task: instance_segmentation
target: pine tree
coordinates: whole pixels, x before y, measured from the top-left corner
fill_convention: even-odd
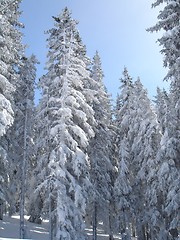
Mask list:
[[[0,148],[0,170],[1,168],[0,177],[0,205],[2,206],[2,201],[7,201],[8,197],[8,190],[7,186],[8,180],[8,174],[7,170],[8,166],[7,155],[7,147],[10,143],[10,139],[7,139],[6,134],[8,128],[12,125],[14,116],[14,103],[13,96],[16,88],[15,84],[18,78],[17,73],[17,69],[21,61],[21,57],[23,53],[23,47],[21,43],[21,34],[19,30],[22,26],[18,21],[19,15],[18,6],[20,1],[12,2],[14,3],[9,4],[9,1],[3,0],[5,1],[1,1],[0,22],[0,135],[1,139]],[[2,209],[0,211],[2,214]]]
[[[167,116],[168,110],[167,110],[169,107],[170,101],[168,93],[164,89],[162,90],[159,88],[157,88],[157,96],[155,96],[155,101],[154,99],[156,114],[157,114],[157,118],[161,132],[163,135],[167,125]]]
[[[21,187],[22,189],[21,183],[25,184],[26,168],[30,163],[30,157],[32,150],[33,125],[34,117],[34,92],[36,72],[35,64],[38,62],[33,54],[30,58],[23,57],[21,61],[21,66],[19,67],[18,78],[18,84],[16,87],[16,91],[14,95],[14,110],[15,114],[14,123],[12,127],[8,131],[6,135],[7,139],[11,139],[8,149],[8,155],[9,177],[8,190],[9,188],[8,201],[10,206],[9,209],[9,214],[11,215],[18,211],[19,211],[19,206]]]
[[[180,166],[180,160],[179,162],[180,154],[180,137],[179,139],[180,133],[180,102],[179,98],[180,92],[180,66],[179,55],[180,27],[179,19],[180,5],[180,1],[163,1],[157,0],[153,5],[153,7],[159,6],[161,3],[165,3],[163,10],[159,13],[158,17],[158,21],[156,25],[148,29],[150,32],[163,30],[165,32],[162,37],[158,41],[162,48],[161,52],[164,56],[164,66],[168,68],[168,73],[165,77],[165,80],[170,80],[169,106],[166,113],[167,125],[161,140],[161,148],[158,154],[158,158],[163,159],[159,172],[160,180],[160,188],[162,192],[163,198],[163,213],[165,221],[164,229],[161,231],[166,233],[165,237],[168,238],[169,232],[176,239],[178,235],[178,231],[179,221],[178,216],[180,193],[179,185],[176,181],[180,180],[179,172]]]
[[[149,224],[150,216],[153,216],[148,213],[155,214],[152,210],[150,204],[151,199],[150,198],[153,188],[151,184],[153,177],[155,177],[157,172],[156,165],[156,155],[160,139],[160,135],[155,113],[147,96],[147,93],[144,89],[139,79],[133,83],[125,68],[124,77],[121,81],[123,83],[121,88],[122,90],[118,100],[118,112],[116,113],[117,131],[118,133],[117,138],[119,162],[118,175],[115,186],[115,190],[117,202],[117,208],[119,215],[119,225],[121,234],[123,239],[131,239],[130,234],[134,234],[134,227],[138,239],[147,239],[152,226]],[[133,228],[128,230],[129,224],[131,224]]]
[[[179,223],[177,211],[178,211],[179,199],[179,179],[180,181],[177,165],[175,164],[177,161],[176,157],[177,152],[177,148],[176,144],[178,143],[176,139],[173,135],[173,130],[176,125],[175,125],[174,119],[172,119],[174,110],[172,107],[173,103],[172,102],[171,94],[164,94],[163,92],[162,96],[161,101],[164,113],[161,117],[160,123],[163,123],[163,128],[160,146],[158,152],[156,161],[159,167],[157,171],[157,176],[158,176],[157,180],[159,184],[155,187],[158,194],[157,202],[159,211],[159,222],[155,225],[158,225],[157,238],[160,239],[164,238],[165,239],[169,239],[171,234],[175,239],[178,235],[177,227]],[[158,112],[160,112],[160,110],[157,106]]]
[[[90,141],[89,148],[89,153],[91,168],[90,173],[91,181],[93,185],[94,189],[93,190],[94,192],[92,201],[92,205],[90,209],[93,214],[93,240],[97,239],[97,224],[99,220],[103,221],[104,223],[109,222],[109,207],[112,200],[112,178],[111,176],[113,172],[112,151],[112,139],[113,135],[111,106],[110,104],[110,100],[103,82],[103,74],[102,70],[101,61],[97,51],[93,59],[92,66],[91,75],[95,82],[96,83],[93,88],[97,93],[97,98],[98,102],[93,103],[93,109],[95,113],[95,117],[97,124],[94,130],[96,136]],[[106,208],[108,212],[105,211]]]
[[[156,157],[159,146],[160,141],[160,137],[159,126],[157,122],[157,118],[154,109],[139,78],[134,84],[134,88],[132,100],[131,117],[131,121],[129,134],[129,138],[133,140],[131,147],[132,155],[133,157],[131,161],[130,168],[131,173],[132,171],[133,180],[131,186],[133,190],[132,196],[133,212],[136,217],[136,227],[137,235],[138,239],[144,239],[149,238],[149,233],[151,233],[153,228],[149,219],[154,217],[155,213],[150,203],[152,195],[151,194],[154,190],[154,178],[157,179],[156,174],[157,168]]]
[[[122,139],[120,144],[118,153],[119,159],[118,169],[119,169],[117,178],[116,179],[114,190],[115,194],[116,204],[116,210],[118,214],[117,214],[119,219],[117,219],[118,227],[118,233],[120,229],[120,232],[123,240],[124,239],[130,239],[130,229],[128,232],[128,227],[129,223],[131,220],[131,208],[130,201],[129,197],[132,190],[130,184],[130,178],[128,166],[129,166],[129,158],[130,152],[127,139],[125,135]]]
[[[30,168],[32,156],[33,138],[33,133],[34,111],[35,107],[34,106],[34,92],[36,73],[36,69],[35,64],[38,63],[34,55],[33,55],[28,59],[24,57],[22,61],[22,66],[19,71],[19,77],[22,82],[17,92],[19,96],[16,100],[19,106],[15,120],[14,126],[15,130],[15,136],[17,133],[18,137],[16,140],[18,142],[18,146],[23,146],[23,148],[19,149],[18,153],[20,153],[18,158],[22,160],[19,168],[17,172],[21,173],[19,181],[20,197],[19,201],[20,203],[20,237],[22,238],[26,237],[24,218],[26,204],[25,206],[25,198],[27,193],[26,190],[28,188],[27,181],[27,174],[32,169]]]
[[[122,239],[126,239],[126,237],[130,237],[128,231],[128,225],[131,220],[130,217],[131,212],[130,195],[131,191],[130,178],[129,166],[130,162],[131,154],[129,147],[130,147],[128,137],[129,128],[130,114],[130,101],[133,90],[133,86],[132,79],[129,74],[127,68],[124,68],[123,74],[123,78],[120,79],[121,83],[120,92],[117,97],[116,107],[115,112],[116,120],[115,118],[116,130],[116,141],[115,139],[116,147],[116,154],[118,161],[118,173],[114,188],[114,194],[116,202],[117,219],[116,219],[118,227],[117,231],[121,233]]]
[[[89,162],[87,152],[87,148],[89,143],[89,139],[94,136],[93,127],[95,123],[94,116],[94,112],[90,104],[93,100],[95,93],[86,87],[94,81],[90,77],[87,68],[85,49],[80,38],[78,31],[76,28],[77,22],[71,18],[69,10],[66,7],[61,14],[54,18],[55,22],[54,27],[48,31],[49,35],[48,40],[49,53],[48,51],[47,73],[40,79],[40,86],[42,90],[42,98],[38,107],[37,116],[37,126],[38,136],[36,140],[37,165],[36,169],[38,186],[36,190],[43,199],[44,210],[48,211],[48,205],[49,207],[50,233],[52,239],[85,239],[84,230],[84,223],[83,219],[85,215],[87,197],[90,186],[89,176]]]

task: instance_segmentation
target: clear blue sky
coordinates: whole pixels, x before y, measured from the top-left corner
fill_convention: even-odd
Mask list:
[[[47,35],[43,33],[53,26],[53,21],[52,16],[56,16],[67,6],[72,12],[72,17],[79,21],[78,28],[83,41],[87,48],[87,55],[92,59],[97,49],[101,57],[103,70],[105,76],[104,81],[109,93],[111,93],[113,98],[115,99],[120,84],[119,79],[121,77],[124,66],[128,68],[130,74],[135,81],[139,75],[142,82],[147,90],[151,98],[155,95],[157,86],[162,88],[168,85],[162,81],[167,71],[163,67],[163,56],[159,53],[161,49],[156,42],[157,38],[161,36],[155,33],[151,34],[146,32],[146,28],[154,25],[157,21],[158,9],[151,9],[151,1],[137,0],[127,0],[123,1],[119,0],[23,0],[21,6],[22,13],[21,22],[25,23],[24,36],[24,43],[28,44],[27,54],[35,54],[40,62],[38,69],[37,77],[42,76],[47,53],[46,44],[46,39]]]

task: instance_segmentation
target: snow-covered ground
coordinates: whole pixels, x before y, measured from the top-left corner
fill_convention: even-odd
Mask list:
[[[15,239],[19,238],[19,216],[14,216],[10,218],[11,217],[4,216],[4,220],[0,220],[0,240],[4,239],[2,238],[11,238]],[[43,240],[48,240],[49,233],[48,232],[48,222],[44,221],[43,222],[41,225],[31,223],[27,221],[26,222],[26,229],[27,235],[26,237],[30,239]],[[27,220],[27,217],[26,218]]]
[[[6,216],[5,215],[3,220],[0,220],[0,240],[6,240],[9,238],[14,239],[14,240],[19,238],[19,215],[11,217]],[[25,217],[26,221],[26,225],[27,239],[42,240],[47,240],[49,239],[48,226],[48,221],[43,221],[43,223],[39,225],[40,224],[34,224],[27,221],[28,217],[27,216]],[[102,231],[101,225],[99,225],[98,232],[98,240],[108,240],[108,235],[104,233],[103,229]],[[86,229],[86,230],[88,237],[89,240],[92,240],[92,229],[90,228]],[[120,237],[116,236],[115,235],[115,239],[120,239]]]

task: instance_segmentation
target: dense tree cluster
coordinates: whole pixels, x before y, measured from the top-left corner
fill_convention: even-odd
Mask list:
[[[103,82],[103,73],[100,56],[97,51],[92,61],[87,57],[85,46],[82,41],[77,27],[77,23],[71,16],[70,12],[67,7],[58,16],[53,17],[54,27],[47,31],[47,54],[46,73],[39,80],[38,86],[42,94],[39,103],[35,107],[34,100],[37,58],[33,55],[29,57],[25,56],[21,39],[22,35],[20,30],[23,26],[18,22],[19,14],[18,7],[21,0],[13,1],[3,0],[1,3],[2,9],[0,13],[0,164],[0,219],[3,219],[3,214],[8,211],[9,215],[20,212],[20,237],[25,239],[24,214],[28,214],[30,222],[41,223],[42,219],[48,219],[50,239],[55,240],[83,240],[87,239],[85,227],[91,225],[93,230],[93,240],[97,240],[97,228],[99,223],[103,224],[104,231],[108,233],[110,240],[118,233],[123,240],[129,240],[135,237],[139,240],[165,240],[178,239],[180,223],[179,213],[180,207],[180,70],[180,1],[172,1],[158,0],[153,4],[153,8],[164,2],[164,9],[159,13],[158,22],[155,26],[148,29],[149,32],[164,30],[163,36],[158,40],[162,48],[161,52],[164,56],[164,66],[168,68],[168,73],[165,79],[171,82],[169,92],[158,88],[155,101],[151,102],[139,78],[134,82],[125,67],[120,82],[120,89],[116,101],[116,107],[112,109],[111,99]]]

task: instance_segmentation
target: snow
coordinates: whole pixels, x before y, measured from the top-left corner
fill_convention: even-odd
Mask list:
[[[84,129],[82,129],[78,126],[71,126],[71,129],[76,136],[79,137],[81,144],[81,146],[85,148],[87,146],[88,140],[86,136],[86,133],[82,130]]]
[[[13,123],[13,119],[12,114],[13,116],[13,111],[11,107],[10,101],[5,98],[1,93],[0,96],[0,136],[4,135],[5,132],[7,127],[11,125]]]
[[[0,221],[0,240],[5,240],[2,238],[5,238],[7,240],[9,238],[14,240],[19,238],[19,217],[20,216],[16,215],[12,217],[4,216],[4,219]],[[31,223],[27,221],[28,217],[26,216],[25,215],[26,222],[25,220],[26,224],[27,239],[32,239],[41,240],[39,239],[47,240],[49,239],[48,226],[48,222],[46,221],[42,221],[44,222],[40,225]]]
[[[159,171],[160,177],[162,177],[164,175],[169,172],[169,166],[167,162],[164,162],[161,167]]]
[[[9,239],[18,240],[19,238],[19,215],[16,215],[11,217],[6,216],[5,215],[3,220],[0,220],[0,240],[11,240]],[[29,239],[43,240],[47,240],[49,239],[48,226],[48,221],[43,221],[42,224],[37,224],[31,223],[27,221],[28,217],[29,216],[25,216],[25,221],[27,233],[27,237],[26,240]],[[108,240],[109,238],[108,234],[104,233],[103,227],[103,223],[99,223],[97,231],[98,235],[97,240]],[[92,240],[92,235],[93,233],[92,228],[86,228],[86,233],[88,237],[88,240]],[[119,236],[115,235],[114,240],[122,239]]]

